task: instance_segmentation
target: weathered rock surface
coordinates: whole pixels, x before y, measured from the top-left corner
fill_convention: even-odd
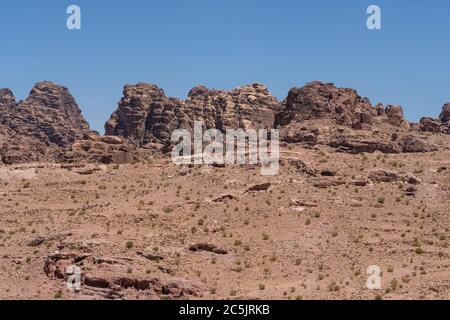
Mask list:
[[[167,97],[162,89],[150,84],[139,83],[135,85],[127,85],[124,89],[124,96],[120,102],[118,108],[105,125],[106,134],[122,136],[139,146],[146,146],[151,143],[158,143],[168,147],[171,143],[171,135],[174,129],[185,129],[192,132],[194,121],[200,121],[204,124],[203,129],[210,129],[214,128],[222,131],[228,128],[238,129],[261,128],[272,128],[274,120],[274,111],[278,106],[278,101],[270,94],[265,86],[258,84],[240,87],[230,91],[213,90],[202,86],[195,87],[190,92],[186,101],[174,98]]]
[[[150,276],[145,278],[135,277],[131,277],[126,271],[126,263],[121,263],[115,259],[109,259],[90,257],[88,254],[80,255],[69,253],[49,255],[44,262],[44,271],[48,278],[52,280],[66,280],[71,276],[69,267],[75,265],[80,267],[81,284],[79,293],[87,296],[92,295],[100,296],[107,299],[123,299],[138,292],[152,299],[158,298],[181,299],[189,297],[201,297],[205,291],[204,287],[199,283],[193,281],[170,277],[156,276]]]
[[[336,121],[337,124],[358,128],[362,128],[363,125],[370,124],[374,115],[377,115],[376,111],[372,106],[368,99],[360,97],[355,90],[351,89],[338,88],[330,83],[326,84],[319,82],[312,82],[301,88],[294,88],[290,90],[287,97],[276,116],[275,123],[275,127],[282,127],[294,122],[303,122],[301,121],[322,118],[329,118]]]
[[[338,88],[330,83],[326,84],[318,82],[312,82],[301,88],[295,88],[291,89],[286,99],[280,107],[276,115],[274,126],[280,129],[280,138],[287,143],[301,143],[307,147],[319,144],[332,146],[342,152],[355,153],[380,151],[384,153],[419,152],[427,152],[436,148],[420,138],[416,137],[409,133],[410,125],[404,118],[402,106],[390,105],[384,107],[380,103],[373,107],[367,98],[360,97],[356,91],[352,89]]]
[[[391,170],[378,169],[376,170],[372,170],[368,173],[368,177],[371,181],[376,182],[387,182],[385,183],[397,181],[401,179],[401,177],[399,173]]]
[[[239,87],[230,91],[214,90],[208,89],[203,86],[199,86],[192,89],[186,102],[189,110],[192,110],[196,120],[204,120],[206,128],[215,128],[223,131],[228,128],[233,129],[243,128],[244,129],[257,129],[264,128],[268,129],[273,127],[274,117],[274,112],[278,107],[278,102],[276,98],[272,96],[265,86],[256,82],[255,84]]]
[[[408,134],[403,136],[398,140],[399,144],[402,148],[403,153],[420,153],[436,151],[439,149],[434,145],[424,140],[414,136],[410,134]]]
[[[439,117],[439,119],[435,119],[427,117],[420,119],[420,130],[425,132],[440,133],[445,133],[450,134],[450,103],[448,103],[443,106],[442,111]]]
[[[144,146],[153,143],[161,143],[167,145],[170,141],[172,131],[178,128],[189,128],[189,120],[185,111],[184,113],[184,102],[178,99],[166,97],[163,90],[154,85],[142,83],[124,86],[123,96],[118,105],[118,108],[112,115],[105,125],[105,131],[106,135],[114,135],[123,137],[130,141],[137,146]]]
[[[190,91],[187,100],[167,97],[163,90],[152,84],[141,83],[124,86],[123,96],[116,110],[105,124],[106,136],[102,137],[91,131],[74,99],[67,88],[48,82],[37,83],[25,101],[17,102],[10,89],[0,89],[0,164],[7,164],[44,161],[119,163],[128,163],[145,159],[160,151],[166,152],[172,150],[171,134],[176,129],[186,129],[192,133],[195,120],[203,122],[203,129],[267,129],[280,128],[280,138],[285,143],[301,143],[309,149],[317,145],[328,145],[342,152],[355,153],[380,151],[385,153],[424,152],[434,151],[437,147],[414,133],[418,131],[436,133],[450,133],[450,103],[445,105],[439,119],[423,118],[420,124],[410,124],[404,119],[402,107],[395,105],[384,106],[378,103],[374,108],[367,98],[363,98],[353,89],[339,88],[330,83],[312,82],[301,88],[292,88],[284,102],[278,102],[262,84],[257,83],[237,88],[229,91],[209,89],[203,86],[197,86]]]
[[[443,110],[439,118],[442,123],[448,123],[450,120],[450,103],[448,103],[443,106]]]
[[[398,105],[388,105],[385,110],[385,114],[387,115],[388,121],[391,125],[398,127],[409,128],[410,124],[405,120],[402,107]]]
[[[441,122],[435,119],[427,117],[425,117],[420,120],[420,130],[424,132],[440,133],[443,131],[442,124]]]
[[[12,92],[8,89],[0,89],[0,154],[2,161],[7,164],[37,161],[52,161],[59,160],[64,150],[78,139],[82,138],[85,133],[89,132],[89,125],[82,116],[81,111],[67,88],[48,82],[40,82],[34,86],[27,99],[16,103]]]
[[[390,154],[401,153],[403,149],[398,144],[387,139],[383,137],[376,137],[369,135],[362,134],[354,135],[339,134],[334,137],[329,143],[330,146],[336,148],[338,152],[355,153],[353,154],[362,153],[372,153],[376,151],[380,151],[384,153]]]
[[[89,163],[117,164],[132,163],[147,159],[152,155],[152,151],[150,150],[137,147],[125,139],[117,136],[100,136],[94,133],[90,133],[85,135],[82,139],[75,142],[65,154],[63,159],[65,162],[74,163],[84,162]]]
[[[205,251],[214,253],[222,255],[228,254],[228,251],[222,248],[220,248],[215,245],[206,243],[198,243],[200,244],[195,244],[190,246],[189,249],[191,251],[197,252],[198,251]]]

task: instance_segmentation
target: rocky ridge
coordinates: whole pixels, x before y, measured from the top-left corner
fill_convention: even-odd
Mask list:
[[[215,128],[222,131],[228,128],[256,128],[272,128],[274,120],[275,112],[278,106],[278,101],[268,91],[266,87],[260,84],[254,84],[238,88],[231,91],[212,90],[202,86],[197,86],[191,90],[186,101],[166,96],[163,90],[152,84],[139,83],[135,85],[127,85],[124,89],[124,96],[118,104],[118,108],[112,115],[105,125],[105,131],[107,135],[116,135],[121,136],[142,147],[156,145],[170,146],[172,130],[181,129],[193,130],[194,121],[201,121],[207,129]]]
[[[201,121],[204,129],[261,129],[278,128],[283,144],[298,143],[308,147],[327,145],[341,152],[354,153],[380,151],[384,153],[425,152],[435,151],[439,147],[423,133],[442,134],[450,133],[450,103],[445,105],[439,119],[423,118],[417,126],[405,120],[402,107],[397,105],[372,105],[368,98],[361,97],[355,89],[339,88],[331,83],[323,83],[315,81],[290,90],[286,99],[280,102],[272,95],[264,85],[258,83],[236,88],[230,91],[209,89],[204,86],[197,86],[190,91],[186,100],[166,96],[165,91],[153,84],[141,83],[126,85],[117,109],[105,124],[105,137],[91,131],[78,106],[67,88],[48,82],[37,83],[25,101],[17,102],[10,89],[0,89],[0,163],[8,164],[43,161],[58,162],[83,162],[124,163],[142,160],[160,151],[166,152],[171,149],[171,133],[176,129],[186,129],[192,133],[194,121]]]
[[[41,161],[57,160],[61,159],[65,149],[69,148],[74,142],[83,137],[84,134],[89,132],[89,125],[83,117],[80,109],[67,88],[48,82],[40,82],[34,86],[26,100],[16,102],[13,93],[8,89],[0,89],[0,157],[2,162],[6,164]]]
[[[445,133],[450,134],[450,103],[448,103],[443,106],[442,111],[438,119],[434,119],[429,117],[425,117],[420,120],[420,130],[425,132],[440,133]]]

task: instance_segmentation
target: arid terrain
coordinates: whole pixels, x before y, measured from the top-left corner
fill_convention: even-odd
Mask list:
[[[89,131],[88,125],[78,118],[77,106],[66,90],[49,83],[39,84],[27,101],[16,103],[10,92],[2,91],[0,97],[0,141],[2,162],[0,170],[0,299],[450,299],[450,105],[445,106],[439,119],[424,118],[420,124],[409,124],[398,106],[374,106],[353,91],[315,82],[300,89],[292,89],[286,101],[278,102],[259,84],[234,90],[230,93],[198,87],[191,92],[187,101],[168,98],[157,87],[141,84],[126,87],[118,109],[106,125],[107,137]],[[264,177],[255,165],[192,165],[176,166],[164,151],[169,148],[170,131],[184,124],[189,128],[192,114],[214,127],[278,127],[281,135],[281,155],[279,175]],[[67,288],[68,267],[73,265],[82,269],[82,289],[75,293]],[[382,290],[367,290],[368,266],[377,265],[382,269]],[[40,107],[52,109],[53,117],[45,110],[46,123],[39,116]],[[75,119],[64,111],[68,102]]]

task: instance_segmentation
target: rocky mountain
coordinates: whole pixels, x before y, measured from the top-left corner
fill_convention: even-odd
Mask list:
[[[319,144],[331,146],[342,152],[356,153],[380,151],[384,153],[423,152],[428,152],[436,150],[436,146],[418,136],[411,127],[410,123],[405,120],[402,107],[398,105],[389,105],[385,107],[380,104],[373,106],[368,98],[362,97],[355,90],[346,88],[338,88],[331,83],[312,82],[300,88],[294,88],[290,90],[288,96],[282,103],[277,113],[274,126],[280,130],[281,139],[288,143],[303,143],[309,146]]]
[[[48,82],[40,82],[35,85],[26,100],[16,102],[13,93],[8,89],[0,89],[0,157],[3,163],[18,163],[38,161],[52,161],[59,160],[64,150],[68,148],[77,140],[82,138],[84,134],[89,132],[89,126],[83,117],[80,109],[67,88]]]
[[[285,143],[303,143],[309,146],[319,144],[329,145],[343,152],[355,153],[381,151],[387,153],[416,152],[426,152],[436,150],[436,146],[415,135],[409,122],[405,120],[402,107],[397,105],[384,106],[380,104],[373,106],[368,99],[359,96],[356,90],[336,87],[333,83],[312,82],[300,88],[292,88],[283,102],[278,102],[262,84],[254,84],[237,88],[231,91],[215,90],[200,86],[193,88],[185,101],[166,96],[163,90],[154,85],[141,83],[125,86],[124,95],[117,109],[105,125],[107,135],[121,136],[139,147],[163,146],[167,151],[171,144],[170,140],[172,131],[180,128],[192,131],[194,120],[202,121],[205,129],[215,128],[223,131],[228,128],[256,128],[280,128],[281,138]]]
[[[333,83],[322,83],[317,81],[290,90],[285,101],[279,102],[263,84],[256,83],[227,91],[211,89],[200,85],[190,91],[186,100],[166,96],[162,89],[152,84],[141,83],[126,85],[117,109],[105,124],[106,136],[102,137],[91,131],[78,106],[67,88],[48,82],[42,82],[35,85],[26,100],[17,102],[10,89],[0,89],[0,161],[5,164],[44,161],[122,163],[135,161],[148,157],[158,151],[169,151],[171,146],[171,134],[176,129],[193,130],[194,121],[201,121],[206,129],[214,128],[223,131],[229,128],[279,129],[282,142],[303,144],[307,147],[318,145],[328,145],[341,152],[354,153],[380,151],[385,153],[428,152],[439,148],[422,132],[439,133],[450,133],[450,103],[445,105],[439,119],[423,118],[419,124],[411,124],[404,119],[402,107],[397,105],[372,105],[368,98],[362,97],[353,89],[336,87]]]
[[[119,103],[118,108],[106,123],[105,130],[107,135],[117,135],[125,138],[140,146],[159,144],[166,146],[170,145],[171,134],[173,130],[181,128],[183,129],[192,130],[194,121],[202,121],[207,129],[216,128],[223,131],[227,128],[272,128],[276,110],[279,104],[276,98],[272,96],[265,86],[258,84],[254,84],[227,91],[209,89],[203,86],[197,86],[191,90],[186,101],[166,96],[163,90],[152,84],[139,83],[135,85],[127,85],[124,89],[124,96]]]
[[[105,133],[108,135],[120,136],[126,138],[134,144],[140,146],[145,146],[154,143],[160,143],[164,144],[170,141],[171,133],[174,130],[181,127],[185,128],[189,127],[189,123],[186,112],[184,110],[184,103],[179,99],[167,97],[163,90],[152,84],[139,83],[135,85],[125,85],[123,93],[124,96],[118,104],[118,108],[112,115],[105,125]]]
[[[348,126],[357,129],[361,129],[366,125],[370,125],[373,117],[377,115],[377,111],[372,106],[367,98],[361,98],[354,89],[337,88],[331,83],[326,84],[319,82],[312,82],[300,88],[294,88],[289,91],[288,95],[276,116],[275,127],[283,127],[295,122],[299,123],[308,120],[323,118],[333,119],[338,124]]]
[[[322,119],[327,119],[331,120],[338,125],[349,127],[353,129],[370,129],[372,125],[381,121],[389,124],[395,127],[409,129],[409,124],[404,118],[402,107],[397,105],[389,105],[384,107],[380,104],[373,107],[368,98],[359,96],[356,90],[345,88],[337,88],[334,84],[330,83],[312,82],[300,88],[294,88],[289,91],[288,96],[282,104],[279,111],[276,116],[275,127],[280,128],[288,126],[292,123],[301,123],[307,120]]]

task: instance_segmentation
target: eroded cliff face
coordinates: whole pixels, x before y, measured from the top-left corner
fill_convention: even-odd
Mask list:
[[[83,117],[80,109],[67,88],[48,82],[40,82],[34,86],[26,100],[17,103],[10,89],[0,89],[0,154],[3,163],[19,163],[37,161],[54,161],[60,159],[62,153],[77,140],[83,137],[85,133],[89,132],[89,125]]]
[[[188,122],[184,110],[184,102],[178,99],[167,97],[162,89],[153,84],[138,83],[138,84],[125,86],[123,93],[123,97],[119,103],[118,108],[112,115],[105,125],[105,133],[108,135],[116,135],[124,137],[139,146],[144,146],[151,143],[166,143],[170,140],[171,132],[180,127],[188,127]]]
[[[376,111],[372,106],[368,99],[360,97],[355,90],[351,89],[339,88],[330,83],[326,84],[319,82],[312,82],[300,88],[294,88],[290,90],[287,97],[276,116],[275,127],[282,127],[288,125],[293,122],[302,122],[306,120],[310,120],[324,118],[332,119],[338,124],[360,129],[365,125],[370,125],[373,117],[377,115]]]
[[[409,122],[405,120],[402,107],[398,105],[372,105],[368,98],[361,97],[356,90],[336,87],[333,83],[310,82],[303,87],[290,89],[286,99],[280,103],[263,85],[258,83],[237,88],[230,91],[208,89],[204,86],[198,86],[192,89],[185,101],[166,96],[163,90],[154,85],[141,83],[125,86],[124,95],[117,109],[106,124],[106,134],[120,136],[141,147],[162,145],[167,151],[171,144],[171,133],[176,129],[186,129],[192,132],[194,121],[202,121],[204,130],[214,128],[223,131],[227,129],[268,129],[275,128],[280,129],[281,139],[287,143],[303,143],[309,146],[317,144],[322,144],[334,147],[340,151],[353,153],[381,151],[387,153],[416,152],[427,152],[436,150],[436,146],[418,137]]]
[[[170,144],[171,134],[175,129],[182,129],[193,130],[194,121],[201,121],[206,129],[216,128],[223,131],[228,128],[239,129],[258,128],[272,128],[274,120],[275,111],[278,106],[278,101],[270,93],[265,86],[258,84],[240,87],[230,91],[214,90],[201,86],[197,86],[190,91],[188,98],[184,101],[166,96],[163,90],[152,84],[139,83],[135,85],[127,85],[124,89],[124,96],[119,103],[118,108],[106,123],[105,130],[107,135],[118,135],[128,139],[141,147],[152,143],[166,145]]]
[[[449,121],[450,123],[450,103],[448,103],[443,106],[443,110],[439,118],[442,123],[444,123],[448,124]]]
[[[68,89],[50,82],[42,82],[35,85],[26,100],[17,102],[10,89],[0,89],[0,162],[8,164],[41,161],[72,161],[131,162],[154,153],[141,150],[169,151],[172,145],[171,136],[174,129],[186,129],[192,133],[195,121],[202,121],[204,130],[213,128],[223,131],[227,129],[279,129],[282,143],[301,143],[309,147],[318,144],[332,146],[339,151],[356,153],[380,151],[385,153],[424,152],[436,150],[437,146],[420,136],[420,131],[439,134],[450,133],[450,104],[445,104],[439,119],[423,118],[417,126],[405,120],[402,107],[397,105],[372,105],[368,99],[360,96],[356,90],[336,87],[333,83],[311,82],[300,88],[292,88],[283,102],[278,101],[263,84],[256,83],[236,88],[230,91],[210,89],[204,86],[197,86],[190,91],[186,100],[168,97],[162,89],[152,84],[140,83],[125,86],[117,109],[105,124],[106,138],[102,138],[89,130],[89,126]],[[109,136],[121,137],[120,143]]]

